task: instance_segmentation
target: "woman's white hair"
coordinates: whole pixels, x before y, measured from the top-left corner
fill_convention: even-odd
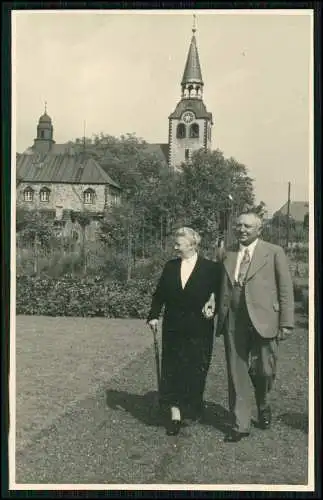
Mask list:
[[[183,237],[187,239],[194,247],[196,247],[200,244],[201,240],[200,236],[196,231],[189,227],[182,227],[178,229],[177,229],[174,236],[177,237]]]

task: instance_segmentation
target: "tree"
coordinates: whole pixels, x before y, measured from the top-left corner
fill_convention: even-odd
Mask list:
[[[49,213],[32,210],[24,210],[18,207],[17,206],[16,215],[16,231],[21,239],[32,247],[34,256],[34,272],[35,274],[39,272],[39,267],[38,263],[40,251],[42,249],[49,249],[53,240],[55,239],[53,221]]]
[[[86,147],[86,154],[92,155],[109,174],[122,188],[122,205],[108,210],[101,226],[101,237],[110,248],[130,249],[133,258],[148,257],[157,250],[165,251],[172,231],[177,227],[183,225],[192,226],[201,233],[205,247],[212,246],[217,238],[231,231],[232,219],[246,204],[254,206],[253,180],[248,176],[246,167],[232,158],[226,159],[221,151],[206,151],[202,149],[193,154],[192,161],[182,165],[179,171],[172,171],[157,154],[151,152],[144,141],[131,134],[117,138],[100,133]]]
[[[205,245],[209,246],[226,231],[230,231],[230,226],[232,219],[247,203],[253,206],[254,198],[252,180],[247,174],[247,168],[232,158],[226,160],[221,150],[211,151],[200,150],[193,155],[191,163],[182,165],[182,173],[178,182],[182,200],[182,208],[185,208],[186,223],[193,226],[201,233]]]
[[[22,236],[25,241],[34,242],[36,238],[38,242],[44,247],[49,246],[50,240],[54,235],[53,226],[53,222],[50,212],[49,214],[36,210],[25,210],[17,207],[16,212],[16,231]]]

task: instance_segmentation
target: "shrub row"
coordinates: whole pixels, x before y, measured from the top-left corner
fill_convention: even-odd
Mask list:
[[[18,276],[16,290],[16,313],[24,315],[92,317],[123,318],[146,318],[149,310],[152,294],[157,280],[137,279],[124,283],[117,281],[106,281],[101,276],[89,277],[80,277],[66,276],[62,278]],[[305,313],[308,314],[308,278],[294,278],[294,291],[295,301],[301,303]]]
[[[150,305],[152,295],[155,285],[154,281],[144,280],[134,280],[127,283],[123,283],[116,281],[105,281],[100,277],[87,277],[83,278],[68,276],[61,278],[42,278],[21,276],[17,278],[16,295],[16,313],[24,315],[64,316],[85,317],[130,318],[146,318]]]

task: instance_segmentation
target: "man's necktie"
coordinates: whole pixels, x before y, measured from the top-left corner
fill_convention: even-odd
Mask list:
[[[243,286],[244,284],[247,273],[250,263],[250,256],[248,248],[246,248],[244,252],[243,257],[240,264],[238,278],[238,282],[240,286]]]

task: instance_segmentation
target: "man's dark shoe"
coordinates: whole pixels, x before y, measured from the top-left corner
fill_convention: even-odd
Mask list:
[[[259,414],[258,425],[261,429],[265,430],[269,428],[270,428],[272,419],[271,407],[268,407],[258,412],[260,413]]]
[[[225,436],[224,441],[225,442],[238,442],[242,439],[249,436],[250,433],[248,432],[240,432],[234,429],[233,429]]]

